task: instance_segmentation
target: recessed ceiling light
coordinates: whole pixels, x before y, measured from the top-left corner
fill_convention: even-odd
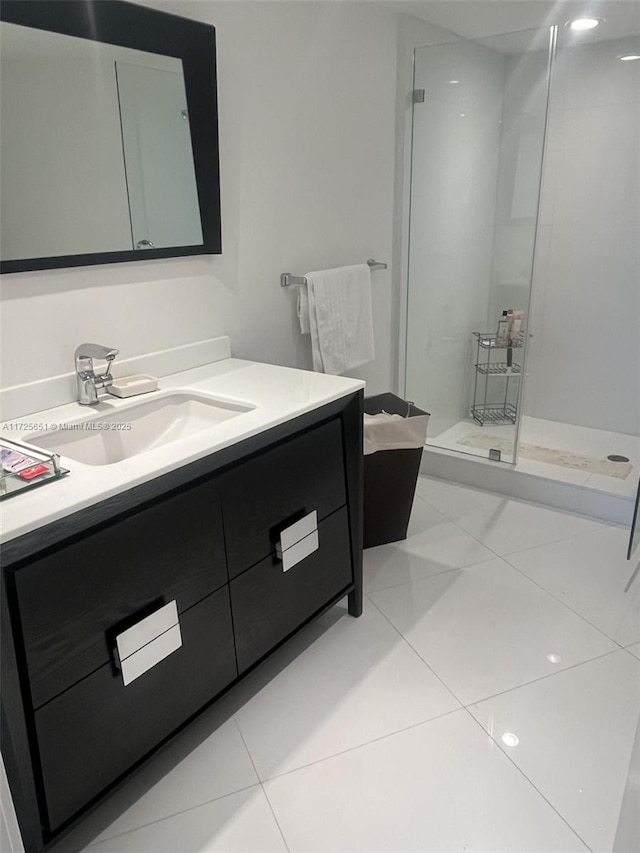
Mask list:
[[[460,81],[457,79],[453,79],[448,81],[450,85],[451,84],[458,84]]]
[[[626,54],[628,55],[624,55],[617,57],[622,61],[627,61],[640,60],[640,54]]]
[[[572,20],[569,24],[570,29],[577,31],[584,31],[593,29],[599,25],[600,19],[586,17],[584,18],[579,18]]]
[[[505,745],[512,747],[519,745],[519,738],[515,734],[507,732],[502,735],[501,739]]]

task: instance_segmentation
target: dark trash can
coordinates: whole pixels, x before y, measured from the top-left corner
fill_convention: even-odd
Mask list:
[[[412,507],[422,454],[422,447],[379,450],[364,456],[364,549],[375,546],[405,539]],[[364,410],[366,414],[373,415],[385,412],[409,417],[424,416],[429,414],[390,392],[364,399]]]

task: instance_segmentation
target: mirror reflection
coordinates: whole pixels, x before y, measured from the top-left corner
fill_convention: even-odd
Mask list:
[[[182,63],[179,59],[2,22],[0,29],[2,96],[0,120],[2,124],[0,186],[2,229],[2,260],[8,260],[199,245],[203,242]]]

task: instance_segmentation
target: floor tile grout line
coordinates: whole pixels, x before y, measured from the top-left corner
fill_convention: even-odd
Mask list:
[[[464,705],[459,698],[449,686],[424,658],[412,644],[399,630],[388,617],[367,594],[368,600],[382,616],[401,639],[405,643],[407,644],[428,669],[459,704],[463,708]]]
[[[524,683],[481,699],[477,699],[472,702],[465,704],[461,700],[400,631],[396,627],[381,609],[377,605],[370,596],[369,592],[374,595],[378,592],[383,592],[383,589],[369,591],[365,593],[368,600],[384,617],[399,635],[415,652],[418,656],[451,694],[460,703],[462,707],[468,708],[471,706],[498,696],[503,695],[514,690],[560,674],[577,667],[625,649],[626,648],[612,638],[580,614],[574,610],[565,602],[559,599],[548,590],[514,566],[504,557],[498,554],[467,531],[464,531],[494,554],[496,559],[503,561],[506,565],[518,572],[523,578],[530,581],[542,591],[558,603],[562,605],[574,615],[583,621],[609,641],[614,643],[617,647],[594,657],[584,660]],[[411,586],[416,582],[425,581],[432,577],[447,573],[457,569],[452,569],[437,574],[399,584],[385,589],[396,589],[402,586]],[[460,567],[459,571],[488,561],[480,561],[482,562],[466,566]]]
[[[483,545],[502,559],[515,554],[524,553],[527,551],[556,544],[585,535],[597,532],[598,531],[583,531],[562,536],[552,540],[515,551],[511,551],[506,554],[500,554],[484,542],[477,536],[463,527],[454,520],[450,519],[458,527]]]
[[[582,531],[560,539],[542,543],[514,551],[509,552],[502,557],[506,558],[512,556],[516,556],[527,552],[533,550],[546,547],[566,541],[570,539],[595,535],[604,532],[598,529],[596,530]],[[609,524],[605,526],[615,530],[620,528],[614,524]]]
[[[479,700],[467,706],[460,703],[461,707],[450,710],[427,720],[421,721],[393,732],[381,736],[317,760],[275,775],[263,780],[259,776],[261,786],[266,796],[286,846],[286,840],[279,824],[263,782],[267,782],[290,775],[299,771],[325,762],[346,754],[366,747],[374,743],[388,739],[402,733],[421,726],[425,726],[434,721],[458,712],[458,711],[465,710],[467,714],[480,729],[484,735],[490,738],[496,745],[505,757],[516,769],[578,839],[585,846],[586,850],[591,851],[591,849],[566,819],[537,787],[532,781],[524,772],[511,758],[473,715],[470,710],[470,706],[487,700]],[[535,681],[539,681],[559,674],[591,661],[587,661],[582,664],[578,664],[556,673],[551,674]],[[458,701],[457,697],[453,693],[434,671],[433,673],[448,691]],[[599,657],[604,657],[618,652],[614,650]],[[399,635],[413,650],[413,646],[400,634]],[[418,655],[428,668],[433,672],[428,664]],[[517,687],[503,693],[511,692],[519,687]],[[378,609],[374,602],[370,603]],[[399,633],[396,628],[392,625],[395,631]],[[523,687],[528,685],[519,685]],[[527,682],[530,684],[535,682]],[[497,696],[502,694],[494,694]],[[489,699],[494,697],[486,697]]]
[[[621,648],[617,648],[608,651],[594,657],[570,665],[563,668],[507,689],[483,698],[462,705],[467,710],[472,707],[502,696],[515,691],[561,675],[579,667],[593,663],[611,655],[618,654],[627,649]]]
[[[395,626],[371,598],[367,595],[368,600],[382,615],[399,635],[419,657],[428,668],[459,703],[463,708],[468,709],[473,706],[530,685],[556,676],[613,654],[627,650],[622,647],[611,649],[606,652],[546,674],[527,682],[522,683],[482,698],[474,700],[465,704],[446,683],[442,678],[422,656],[406,637]],[[628,652],[634,657],[633,652]]]
[[[365,589],[366,594],[374,594],[388,590],[397,588],[401,586],[411,585],[414,583],[428,580],[433,577],[437,577],[441,575],[456,571],[461,571],[468,568],[482,564],[484,562],[488,562],[494,558],[492,557],[479,560],[479,561],[453,567],[432,573],[423,577],[417,577],[387,586],[376,589]]]
[[[421,578],[414,578],[377,589],[365,589],[365,593],[374,593],[381,592],[388,589],[393,589],[402,586],[411,584],[454,571],[459,571],[476,566],[495,558],[504,559],[475,536],[462,528],[449,518],[443,514],[443,518],[447,524],[451,524],[463,533],[470,537],[487,550],[494,556],[489,558],[485,558],[458,566],[451,567],[425,576]],[[388,543],[387,545],[377,546],[378,547],[387,547],[398,543]],[[426,532],[429,528],[419,531],[419,533]]]
[[[549,596],[606,638],[621,648],[625,648],[620,643],[586,618],[572,607],[549,590],[545,588],[542,584],[530,577],[509,561],[508,557],[517,554],[522,554],[528,551],[565,541],[579,535],[578,533],[573,536],[525,549],[516,552],[512,552],[508,555],[500,555],[487,545],[475,536],[467,531],[465,532],[494,554],[496,558],[501,560],[508,566],[516,571],[524,578],[532,583]]]
[[[288,776],[297,772],[326,762],[355,751],[365,748],[374,744],[404,733],[416,728],[427,725],[450,715],[465,710],[462,706],[447,711],[424,720],[419,721],[367,741],[347,748],[291,769],[278,773],[263,780],[266,783]]]
[[[416,497],[426,505],[426,507],[435,512],[444,518],[446,518],[445,514],[440,510],[435,507],[426,499],[419,493],[416,486],[416,489],[414,493],[414,497]]]
[[[131,834],[137,831],[191,812],[203,807],[243,792],[259,787],[260,779],[252,784],[237,789],[224,794],[169,814],[164,815],[148,822],[100,840],[95,840],[91,842],[82,849],[83,851],[98,847],[106,843]]]
[[[261,789],[266,800],[284,844],[287,851],[291,851],[281,826],[276,815],[274,808],[264,786],[263,780],[259,774],[252,755],[247,744],[240,726],[234,713],[233,719],[251,763],[253,767]]]
[[[345,749],[280,773],[275,774],[263,780],[260,776],[250,755],[256,774],[262,783],[283,777],[304,769],[353,751],[409,730],[429,723],[453,713],[462,710],[463,706],[447,685],[442,680],[431,668],[411,645],[397,630],[387,618],[371,600],[368,595],[363,593],[369,602],[380,614],[407,645],[441,683],[459,705],[458,707],[417,722]],[[249,753],[248,747],[245,741],[245,747]],[[244,738],[241,731],[240,733],[244,743]],[[265,795],[268,797],[265,789]],[[236,720],[239,729],[239,725]]]
[[[473,722],[478,726],[485,736],[489,737],[493,743],[497,746],[500,751],[511,764],[531,786],[576,837],[585,847],[588,852],[593,853],[593,849],[589,846],[574,828],[562,814],[526,774],[496,740],[471,713],[467,707],[465,710]]]
[[[601,531],[594,530],[592,531],[581,531],[579,532],[561,536],[555,539],[526,548],[518,550],[506,552],[505,554],[501,555],[503,558],[538,548],[545,547],[581,537],[594,534]]]
[[[613,637],[608,634],[601,628],[596,625],[576,610],[570,605],[527,574],[516,566],[509,562],[508,558],[502,558],[508,565],[519,573],[523,577],[530,581],[539,588],[565,607],[571,612],[612,642],[616,644],[620,649],[625,648],[625,646]]]
[[[470,533],[464,531],[494,555],[490,560],[483,560],[458,567],[448,569],[420,578],[415,578],[390,586],[373,590],[369,589],[365,591],[371,602],[370,596],[393,589],[397,589],[403,586],[411,586],[454,571],[461,571],[475,567],[495,559],[501,560],[505,564],[519,573],[522,578],[531,582],[555,601],[563,606],[573,614],[620,648],[626,648],[624,646],[564,601],[531,577],[509,562],[508,558],[498,554]],[[525,549],[517,553],[524,553],[535,548],[545,546],[533,546],[532,549]]]
[[[535,505],[534,503],[533,507],[552,512],[556,512],[582,520],[589,521],[604,527],[616,526],[612,523],[586,516],[569,513],[565,511],[543,505]],[[500,557],[505,556],[499,554],[477,536],[460,524],[459,521],[448,512],[444,512],[431,504],[428,504],[442,514],[448,521],[470,536]],[[554,539],[548,542],[542,543],[517,551],[509,552],[509,554],[521,553],[533,548],[542,547],[570,539],[588,533],[592,533],[597,531],[582,531],[578,533],[574,533]],[[489,518],[494,510],[488,511],[483,510],[480,506],[468,511],[479,512]],[[505,497],[507,500],[512,499],[507,496],[498,496]],[[531,505],[527,501],[525,505]]]

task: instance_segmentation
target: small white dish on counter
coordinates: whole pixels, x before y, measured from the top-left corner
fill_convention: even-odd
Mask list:
[[[107,392],[115,397],[126,398],[152,392],[158,390],[158,378],[145,374],[138,374],[114,379],[111,385],[106,388]]]

